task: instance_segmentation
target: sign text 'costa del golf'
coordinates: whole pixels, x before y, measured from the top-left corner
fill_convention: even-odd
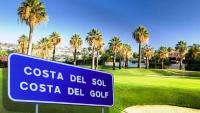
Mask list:
[[[67,104],[78,105],[101,106],[106,106],[108,107],[113,105],[113,78],[111,74],[92,70],[78,67],[55,62],[24,55],[14,53],[9,56],[8,62],[9,60],[8,69],[8,94],[10,99],[14,101],[24,102],[47,103]]]

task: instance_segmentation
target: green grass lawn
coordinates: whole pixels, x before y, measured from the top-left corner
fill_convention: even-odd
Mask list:
[[[110,67],[100,67],[100,70],[112,73],[114,76],[114,83],[115,83],[114,87],[115,95],[114,106],[111,108],[107,108],[106,111],[108,113],[120,113],[124,108],[135,105],[174,105],[200,109],[200,72],[194,72],[174,70],[154,70],[138,69],[134,68],[118,70],[113,71]],[[29,112],[30,113],[34,112],[34,105],[32,104],[20,103],[16,103],[9,100],[7,96],[7,71],[5,68],[4,70],[0,69],[0,83],[3,83],[0,86],[0,113],[25,113]],[[73,106],[67,105],[41,104],[39,113],[101,113],[100,108],[98,107]]]

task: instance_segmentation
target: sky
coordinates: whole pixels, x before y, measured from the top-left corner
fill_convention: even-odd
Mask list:
[[[83,47],[87,47],[88,45],[85,41],[88,32],[93,28],[99,29],[102,33],[105,42],[105,46],[107,49],[109,40],[115,36],[119,36],[123,43],[127,43],[131,45],[133,49],[136,53],[138,50],[138,45],[132,37],[132,33],[138,26],[143,25],[148,29],[149,33],[149,45],[153,46],[156,49],[161,46],[174,47],[177,42],[181,40],[185,41],[190,45],[194,43],[200,44],[200,0],[41,0],[44,4],[49,18],[47,23],[42,24],[37,26],[34,32],[33,41],[35,42],[44,37],[49,36],[53,32],[60,32],[62,39],[62,46],[69,46],[69,40],[71,36],[75,33],[80,34],[80,35],[84,41]],[[17,43],[18,37],[23,34],[28,35],[29,30],[27,26],[21,23],[17,14],[17,9],[20,4],[23,0],[2,0],[0,4],[0,42],[4,42]]]

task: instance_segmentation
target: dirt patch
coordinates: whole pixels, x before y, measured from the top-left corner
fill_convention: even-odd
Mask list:
[[[143,106],[135,106],[129,107],[123,110],[121,113],[200,113],[200,109],[196,109],[181,107],[174,106],[164,105],[145,105]]]

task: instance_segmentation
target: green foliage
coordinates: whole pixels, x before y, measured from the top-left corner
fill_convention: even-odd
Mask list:
[[[0,50],[0,56],[8,56],[9,52],[8,51],[4,51]]]
[[[133,52],[133,58],[138,58],[138,53],[137,52]]]
[[[173,50],[173,48],[172,47],[168,47],[168,52],[174,51]]]
[[[82,54],[82,56],[81,56],[83,60],[85,59],[86,61],[89,57],[89,49],[87,48],[83,48],[81,52]]]
[[[188,53],[186,55],[186,68],[185,66],[186,70],[196,71],[200,71],[200,45],[198,44],[193,44],[189,49]]]
[[[113,54],[112,50],[108,49],[104,51],[101,56],[100,59],[103,63],[104,64],[106,62],[112,62],[113,61],[111,57],[112,55],[113,57]]]

